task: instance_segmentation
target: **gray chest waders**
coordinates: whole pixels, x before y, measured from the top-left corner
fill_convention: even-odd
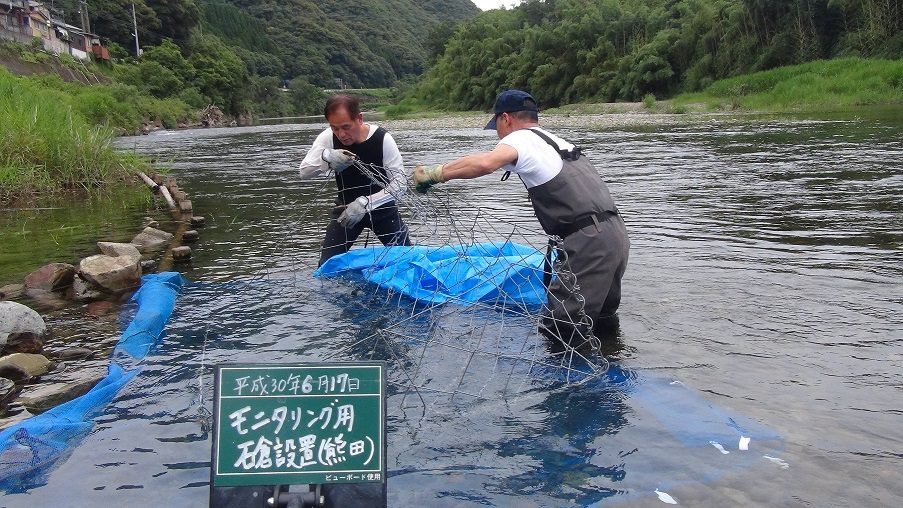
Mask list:
[[[562,170],[552,179],[540,185],[527,189],[538,220],[549,237],[543,268],[543,281],[548,293],[549,321],[557,331],[555,335],[576,346],[585,341],[595,342],[592,334],[593,320],[599,312],[609,289],[600,265],[608,260],[608,253],[599,248],[614,225],[610,220],[619,214],[605,184],[588,159],[582,155],[579,148],[564,151],[546,134],[536,129],[529,129],[557,151],[562,160]],[[579,231],[594,225],[594,230],[578,235]],[[557,279],[553,281],[554,266],[559,266]]]

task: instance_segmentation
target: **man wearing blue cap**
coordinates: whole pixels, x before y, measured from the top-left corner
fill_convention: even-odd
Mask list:
[[[604,181],[578,147],[538,127],[538,102],[529,94],[520,90],[508,90],[498,95],[494,107],[494,115],[485,128],[496,130],[500,141],[492,151],[467,155],[446,164],[428,168],[421,166],[415,168],[413,179],[418,192],[425,192],[434,184],[456,179],[482,177],[500,168],[518,175],[525,186],[540,224],[550,237],[550,247],[546,265],[548,306],[541,328],[543,332],[578,347],[595,336],[602,335],[602,323],[610,323],[620,303],[622,277],[626,268],[629,251],[629,241],[624,223]],[[553,268],[548,266],[553,247],[557,254]],[[558,276],[549,282],[552,272]]]

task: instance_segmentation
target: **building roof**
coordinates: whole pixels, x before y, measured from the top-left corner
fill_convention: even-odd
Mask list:
[[[8,6],[8,8],[18,7],[19,8],[27,8],[30,4],[30,0],[0,0],[0,5]]]
[[[74,25],[68,24],[60,20],[52,19],[51,22],[54,26],[72,33],[89,37],[98,38],[99,40],[100,36],[99,35],[86,31],[79,27]]]

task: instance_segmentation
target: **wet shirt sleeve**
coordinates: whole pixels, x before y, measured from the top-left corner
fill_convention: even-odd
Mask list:
[[[406,192],[406,177],[403,166],[403,161],[400,152],[394,139],[389,133],[386,133],[383,142],[383,162],[387,177],[387,181],[384,186],[384,190],[375,193],[369,197],[370,204],[366,208],[370,211],[382,205],[393,201],[401,197]]]
[[[329,169],[328,164],[322,158],[322,153],[325,148],[333,148],[331,129],[327,129],[318,135],[299,166],[299,175],[301,179],[308,179],[327,174]]]

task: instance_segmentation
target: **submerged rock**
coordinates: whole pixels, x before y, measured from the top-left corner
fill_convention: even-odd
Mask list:
[[[22,353],[16,353],[0,358],[0,368],[10,366],[18,368],[25,372],[29,376],[39,376],[45,374],[53,369],[54,365],[51,361],[42,355],[38,354]]]
[[[153,259],[141,260],[141,265],[142,273],[151,273],[157,269],[157,260]]]
[[[16,353],[29,353],[38,354],[43,351],[44,342],[43,337],[33,332],[14,332],[9,334],[5,345],[3,345],[0,354],[5,355]]]
[[[152,252],[164,248],[173,237],[170,233],[150,227],[146,227],[143,231],[134,237],[131,242],[140,252]]]
[[[52,355],[60,361],[79,360],[94,357],[95,351],[87,348],[79,347],[71,347],[56,352]]]
[[[100,317],[111,313],[118,309],[118,305],[113,302],[105,300],[91,302],[85,306],[85,310],[88,315],[95,317]]]
[[[71,286],[75,272],[75,267],[67,263],[50,263],[26,275],[24,282],[26,288],[50,291],[59,291]]]
[[[141,261],[141,254],[135,245],[130,243],[101,242],[97,242],[97,244],[102,253],[102,254],[113,257],[126,257],[132,259],[137,263]]]
[[[47,290],[39,289],[29,288],[25,290],[25,295],[31,302],[37,310],[48,311],[58,310],[66,307],[71,304],[58,293]]]
[[[1,419],[0,420],[0,430],[4,429],[11,426],[28,419],[34,415],[23,409],[22,410],[14,414]]]
[[[0,301],[7,300],[16,299],[21,297],[23,293],[25,288],[23,284],[11,284],[0,287]]]
[[[0,377],[0,415],[5,411],[7,403],[13,398],[15,393],[18,389],[14,381],[7,378]]]
[[[74,399],[86,393],[103,378],[104,374],[96,371],[80,372],[80,378],[69,382],[47,383],[25,388],[18,397],[18,402],[29,411],[36,414],[46,411],[58,405]]]
[[[102,289],[116,293],[128,290],[137,287],[140,283],[140,265],[138,261],[130,257],[115,257],[102,254],[87,257],[79,262],[79,276],[86,281]]]
[[[81,278],[79,277],[75,277],[72,289],[73,294],[72,298],[78,301],[84,302],[103,299],[104,295],[103,292]]]
[[[0,401],[4,398],[15,388],[15,384],[12,380],[5,378],[0,377]]]

